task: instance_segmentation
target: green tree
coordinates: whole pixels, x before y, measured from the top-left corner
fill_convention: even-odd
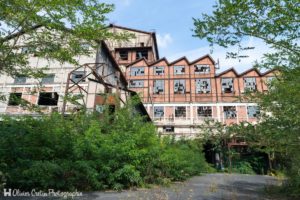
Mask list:
[[[108,31],[106,23],[106,14],[114,10],[114,6],[110,4],[101,3],[97,0],[66,0],[62,1],[56,0],[2,0],[0,3],[0,73],[6,73],[9,75],[24,74],[28,76],[32,76],[40,74],[30,68],[28,61],[28,57],[32,55],[64,63],[64,61],[78,66],[78,63],[75,57],[81,55],[88,55],[92,52],[87,48],[87,44],[94,49],[98,46],[95,41],[106,39],[125,39],[124,34],[114,34]],[[43,68],[48,66],[39,66]]]
[[[278,68],[280,71],[280,75],[276,80],[271,83],[272,89],[265,93],[257,93],[254,95],[244,97],[250,100],[258,102],[262,109],[267,114],[263,116],[262,122],[257,125],[249,141],[253,141],[256,146],[260,140],[263,144],[259,145],[262,150],[266,144],[269,146],[269,153],[276,151],[288,158],[282,163],[287,169],[290,180],[290,189],[289,194],[300,195],[300,179],[299,174],[300,162],[299,158],[300,132],[300,121],[299,117],[300,103],[299,105],[300,83],[300,49],[299,44],[300,33],[299,29],[300,15],[300,2],[297,0],[277,0],[279,1],[267,0],[262,1],[256,0],[219,0],[215,6],[213,13],[211,15],[203,14],[201,19],[194,19],[195,30],[195,36],[201,38],[206,38],[212,45],[216,44],[225,48],[238,45],[240,52],[229,52],[228,56],[236,58],[241,58],[245,56],[241,52],[253,47],[248,47],[242,46],[242,41],[250,37],[254,37],[263,40],[273,51],[264,55],[264,59],[261,63],[257,63],[259,67],[274,69]],[[247,132],[245,128],[240,131]]]

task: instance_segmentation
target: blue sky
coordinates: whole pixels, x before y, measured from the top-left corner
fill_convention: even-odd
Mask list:
[[[174,0],[104,0],[103,2],[115,4],[115,11],[108,15],[109,22],[117,25],[149,31],[155,31],[157,35],[160,57],[167,57],[170,62],[185,55],[188,59],[193,60],[206,54],[210,54],[210,48],[206,40],[193,37],[193,18],[200,18],[202,13],[211,13],[213,9],[214,0],[188,0],[184,1]],[[240,61],[232,59],[226,59],[226,51],[233,50],[236,48],[225,49],[221,47],[215,47],[212,56],[215,60],[219,59],[221,70],[233,67],[240,72],[252,67],[254,60],[260,60],[263,53],[268,51],[268,48],[260,41],[254,38],[250,38],[245,41],[245,45],[251,45],[256,47],[256,49],[248,52],[249,57]]]

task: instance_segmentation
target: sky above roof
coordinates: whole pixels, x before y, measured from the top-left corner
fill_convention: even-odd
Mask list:
[[[261,59],[262,54],[269,51],[268,47],[260,40],[253,38],[249,38],[243,42],[248,46],[253,46],[256,48],[246,53],[249,57],[241,60],[231,59],[226,59],[226,52],[236,50],[236,47],[228,49],[215,46],[212,53],[207,40],[193,37],[193,31],[194,27],[193,22],[193,18],[201,18],[201,14],[204,13],[210,14],[213,10],[214,0],[189,0],[185,1],[165,0],[103,0],[102,2],[115,4],[115,10],[107,16],[109,20],[108,22],[117,25],[148,31],[155,31],[156,33],[158,42],[160,57],[166,57],[170,62],[179,58],[185,56],[191,61],[210,53],[215,61],[219,60],[220,71],[233,67],[239,72],[244,71],[252,67],[255,61]]]

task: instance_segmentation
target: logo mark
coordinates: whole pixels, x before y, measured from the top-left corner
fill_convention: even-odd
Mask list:
[[[7,189],[9,190],[5,189],[4,190],[4,195],[5,197],[8,196],[10,197],[12,192],[12,189]]]

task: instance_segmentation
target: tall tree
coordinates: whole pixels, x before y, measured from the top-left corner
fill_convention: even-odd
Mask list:
[[[273,51],[265,54],[263,61],[258,66],[272,69],[276,68],[280,68],[280,75],[277,80],[271,82],[271,90],[266,93],[255,93],[257,94],[245,97],[257,102],[266,113],[273,113],[264,116],[262,120],[249,135],[248,139],[256,145],[264,143],[261,148],[270,143],[270,152],[273,151],[283,154],[288,161],[283,163],[287,169],[292,189],[290,193],[300,197],[300,155],[300,120],[299,116],[300,106],[300,49],[299,45],[300,31],[300,4],[299,0],[226,0],[218,0],[211,15],[203,14],[201,19],[194,19],[195,30],[194,31],[196,37],[207,39],[211,45],[215,44],[226,48],[237,45],[241,51],[237,52],[229,52],[228,55],[235,58],[240,58],[245,56],[241,52],[253,47],[248,47],[242,46],[242,41],[250,37],[254,37],[263,40]],[[241,127],[240,132],[248,132]]]
[[[91,53],[86,47],[85,42],[96,48],[94,41],[111,38],[114,39],[121,39],[125,36],[111,33],[106,29],[106,14],[114,10],[114,6],[110,4],[101,3],[97,0],[1,0],[0,3],[0,73],[6,73],[10,75],[14,75],[22,73],[29,73],[26,75],[32,75],[32,71],[29,66],[28,57],[32,55],[62,62],[66,62],[77,65],[78,63],[75,57],[79,55],[87,55]]]

